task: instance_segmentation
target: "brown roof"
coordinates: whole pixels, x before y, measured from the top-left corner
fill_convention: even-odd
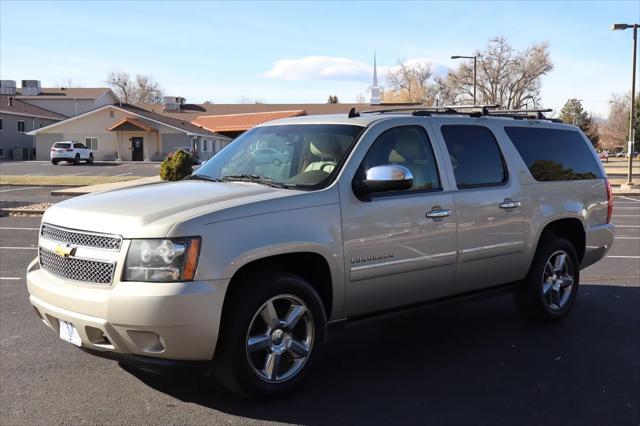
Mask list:
[[[45,109],[22,101],[12,96],[6,95],[0,95],[0,111],[5,112],[24,115],[32,117],[38,117],[56,120],[63,120],[67,118],[66,116]]]
[[[78,98],[97,98],[101,96],[106,92],[112,90],[108,88],[103,87],[101,88],[41,88],[41,91],[39,95],[31,96],[24,96],[24,98],[31,98],[35,97],[40,98],[44,97],[55,98],[65,97]],[[21,92],[21,88],[16,89],[16,96],[22,97]]]
[[[351,108],[355,107],[358,111],[374,109],[382,107],[389,107],[389,105],[351,104],[342,103],[334,104],[327,103],[323,104],[185,104],[181,106],[181,112],[174,112],[164,111],[164,104],[135,104],[140,108],[174,118],[179,118],[183,120],[192,121],[201,116],[218,115],[241,114],[282,111],[303,110],[309,115],[337,114],[348,113]]]
[[[219,132],[228,132],[245,131],[253,127],[266,122],[278,119],[307,115],[305,110],[294,110],[290,111],[258,112],[251,113],[239,114],[211,115],[201,116],[192,121],[193,124],[201,126],[209,130]]]
[[[124,103],[114,103],[113,106],[132,112],[146,118],[153,120],[193,133],[198,133],[204,135],[214,135],[214,133],[200,126],[195,125],[188,121],[183,119],[174,118],[169,116],[156,113],[140,108],[136,106]]]
[[[108,128],[107,131],[130,130],[137,130],[152,131],[153,129],[146,124],[140,120],[132,118],[126,117],[114,125]]]

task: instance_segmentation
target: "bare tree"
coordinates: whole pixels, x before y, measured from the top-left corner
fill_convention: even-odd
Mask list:
[[[436,90],[432,82],[433,75],[430,63],[426,61],[418,62],[414,64],[408,64],[400,60],[397,69],[389,72],[387,76],[387,88],[382,95],[385,102],[403,102],[431,104],[435,101]]]
[[[359,92],[355,96],[355,103],[360,104],[366,103],[365,97],[364,94]]]
[[[629,123],[630,95],[619,95],[613,94],[609,102],[609,114],[607,119],[601,128],[601,144],[605,149],[612,150],[617,148],[624,149],[628,141]]]
[[[76,88],[81,87],[80,84],[76,83],[72,78],[68,77],[67,78],[60,80],[56,81],[56,86],[60,88]]]
[[[162,90],[159,83],[155,82],[151,76],[138,74],[133,80],[127,72],[119,71],[111,71],[108,75],[107,80],[107,84],[111,87],[122,102],[127,103],[161,103],[163,96]]]
[[[523,50],[517,51],[502,36],[490,40],[486,48],[475,53],[477,57],[477,102],[487,104],[500,104],[503,108],[512,109],[522,108],[527,104],[540,104],[540,97],[541,77],[553,69],[553,65],[549,56],[549,47],[548,43],[535,44]],[[439,78],[436,82],[442,98],[447,103],[471,103],[473,96],[473,60],[461,64],[458,69],[449,73],[446,78]]]

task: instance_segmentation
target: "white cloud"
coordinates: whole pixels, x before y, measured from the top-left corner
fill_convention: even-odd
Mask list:
[[[308,56],[296,59],[282,59],[277,61],[272,68],[264,74],[270,78],[286,80],[314,80],[318,79],[339,80],[354,80],[358,81],[370,79],[371,77],[372,68],[367,64],[353,59],[339,57],[317,56]]]

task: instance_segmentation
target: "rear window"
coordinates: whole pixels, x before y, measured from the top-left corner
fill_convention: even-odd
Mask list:
[[[571,130],[540,128],[512,127],[505,127],[505,131],[513,143],[535,179],[539,181],[557,181],[595,179],[603,177],[595,157],[579,132]]]
[[[55,143],[54,146],[56,148],[70,148],[71,144],[69,143]]]
[[[504,164],[503,158],[493,133],[487,128],[482,126],[462,125],[444,125],[441,129],[452,165],[457,185],[459,189],[501,185],[507,181],[508,174]]]

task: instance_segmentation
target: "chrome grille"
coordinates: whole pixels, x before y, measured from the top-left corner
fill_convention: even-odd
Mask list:
[[[40,263],[41,267],[55,275],[72,280],[100,284],[111,284],[115,270],[115,263],[84,259],[72,257],[63,257],[45,249],[39,248]]]
[[[122,238],[117,236],[110,236],[71,230],[46,224],[43,224],[41,230],[41,236],[47,239],[59,242],[69,243],[75,245],[104,249],[108,250],[119,251],[122,243]]]

